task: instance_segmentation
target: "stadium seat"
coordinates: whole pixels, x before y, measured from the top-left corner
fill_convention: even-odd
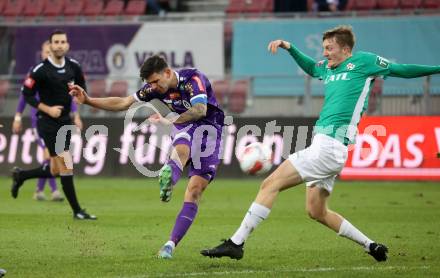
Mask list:
[[[4,106],[4,103],[10,87],[9,80],[0,80],[0,111],[2,111]]]
[[[120,0],[112,0],[108,2],[103,11],[103,15],[106,16],[116,16],[121,14],[123,10],[124,6],[124,2]]]
[[[23,11],[25,4],[25,0],[8,0],[5,5],[4,11],[3,11],[2,15],[6,17],[15,17],[21,15]]]
[[[116,97],[125,97],[127,94],[128,89],[128,85],[126,81],[114,81],[111,85],[109,92],[109,96]]]
[[[44,0],[27,0],[24,7],[23,14],[24,16],[28,17],[32,17],[37,16],[41,14],[45,7],[46,1]]]
[[[399,0],[381,0],[377,2],[377,7],[380,9],[397,9],[399,6]]]
[[[244,11],[245,7],[245,1],[247,0],[229,0],[229,3],[226,9],[226,13],[240,13]]]
[[[355,0],[354,7],[355,10],[371,10],[375,8],[376,8],[377,1],[375,0]]]
[[[400,0],[400,8],[403,9],[416,9],[420,7],[422,0]]]
[[[424,0],[421,7],[427,9],[436,9],[440,8],[440,0]]]
[[[265,13],[273,12],[273,4],[274,6],[273,0],[251,0],[249,1],[245,1],[244,4],[244,8],[243,12],[250,13],[258,13],[267,12]]]
[[[46,4],[44,10],[43,8],[42,14],[47,17],[53,17],[61,15],[64,9],[64,0],[46,0]]]
[[[7,1],[5,0],[0,0],[0,14],[4,14],[2,13],[4,8],[5,8],[6,4]]]
[[[88,83],[88,92],[91,97],[102,97],[106,96],[107,92],[106,91],[106,80],[104,79],[93,79],[95,80],[90,80]]]
[[[237,80],[233,83],[228,99],[228,109],[230,112],[238,114],[244,112],[246,105],[248,92],[249,90],[249,81],[247,80]]]
[[[143,15],[145,14],[146,6],[146,1],[142,0],[132,0],[128,2],[124,13],[126,15],[134,16],[139,15]]]
[[[103,8],[104,8],[104,4],[103,0],[91,0],[86,2],[83,12],[85,16],[97,16],[101,14],[102,14]]]
[[[83,13],[84,3],[83,1],[70,0],[66,0],[65,2],[64,15],[68,17],[74,17],[79,15]]]
[[[226,98],[229,94],[230,88],[230,81],[228,80],[215,80],[214,82],[213,80],[212,86],[214,94],[218,103],[222,108],[225,106],[226,102]]]

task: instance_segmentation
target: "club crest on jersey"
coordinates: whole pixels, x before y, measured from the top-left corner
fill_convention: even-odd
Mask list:
[[[24,85],[30,89],[32,89],[35,84],[35,80],[33,78],[29,77],[27,77],[24,82]]]
[[[349,64],[348,63],[346,67],[347,69],[348,70],[353,70],[356,66],[354,64],[350,63]]]
[[[194,89],[191,83],[187,83],[185,86],[185,91],[187,91],[190,95],[192,97],[194,93]]]

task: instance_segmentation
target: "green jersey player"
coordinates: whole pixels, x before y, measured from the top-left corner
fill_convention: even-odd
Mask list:
[[[315,127],[315,135],[311,145],[307,148],[291,155],[268,177],[262,183],[256,199],[250,207],[239,228],[232,237],[213,249],[201,250],[202,255],[212,257],[221,257],[226,256],[236,259],[242,259],[244,242],[261,221],[267,218],[279,192],[305,182],[307,187],[306,196],[306,208],[310,217],[333,230],[341,236],[350,239],[359,244],[378,261],[386,261],[388,248],[384,245],[371,240],[342,216],[335,212],[328,209],[327,202],[333,188],[335,177],[340,173],[347,159],[348,145],[354,142],[358,123],[363,112],[367,107],[368,95],[376,77],[384,77],[389,76],[407,78],[411,78],[440,73],[440,66],[408,65],[392,63],[385,59],[372,53],[362,52],[351,53],[356,39],[350,26],[340,26],[327,31],[323,35],[323,55],[326,59],[318,62],[300,52],[292,43],[281,40],[276,40],[269,43],[268,50],[275,54],[278,48],[282,48],[288,51],[293,58],[305,72],[313,77],[323,80],[325,89],[325,97],[323,107]]]

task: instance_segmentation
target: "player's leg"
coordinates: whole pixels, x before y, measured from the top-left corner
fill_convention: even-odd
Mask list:
[[[13,198],[17,198],[18,194],[20,188],[26,180],[36,178],[46,178],[53,177],[51,173],[51,166],[47,164],[43,164],[38,167],[33,169],[27,170],[23,170],[15,166],[12,171],[12,176],[13,182],[11,188],[11,194]],[[37,141],[37,144],[44,147],[44,144],[53,144],[53,152],[55,155],[55,143],[56,133],[54,134],[52,129],[43,121],[38,124],[38,133],[40,137]],[[37,132],[33,132],[36,134]]]
[[[36,191],[34,192],[33,199],[38,201],[42,201],[46,200],[46,195],[45,197],[44,190],[45,184],[47,179],[45,178],[38,178],[36,186]]]
[[[334,177],[307,186],[306,205],[306,209],[310,217],[338,233],[339,236],[345,237],[357,243],[363,247],[365,251],[374,257],[378,261],[385,261],[387,258],[387,254],[388,250],[386,246],[376,243],[369,238],[338,213],[330,210],[327,206],[327,201],[330,195],[329,191],[325,189],[330,185],[332,189]],[[327,185],[323,185],[322,183],[328,183]]]
[[[64,194],[70,205],[75,219],[84,220],[97,220],[96,216],[86,213],[85,210],[80,207],[76,193],[74,185],[73,172],[73,164],[71,154],[66,151],[58,156],[52,157],[51,160],[54,166],[53,169],[54,171],[58,171],[60,178]]]
[[[267,218],[279,192],[295,186],[302,183],[302,178],[290,161],[286,160],[268,177],[263,182],[255,200],[251,205],[240,226],[232,237],[213,249],[202,250],[201,254],[205,256],[214,257],[220,257],[227,256],[236,259],[241,259],[243,256],[243,247],[244,243],[251,233],[261,222]]]
[[[190,178],[185,194],[184,203],[181,210],[177,216],[169,241],[165,243],[159,252],[158,257],[168,259],[172,257],[172,254],[175,248],[187,232],[192,224],[197,214],[198,210],[198,204],[203,192],[207,187],[209,183],[209,177],[204,177],[196,175]]]
[[[48,181],[51,192],[51,200],[54,201],[62,201],[65,199],[64,198],[60,192],[58,190],[56,182],[55,177],[49,177],[51,178],[47,178],[47,183]],[[44,148],[44,160],[43,164],[51,165],[50,164],[50,155],[49,151],[45,146],[43,140],[40,139],[41,143],[38,144],[43,148]]]
[[[171,151],[170,157],[168,161],[161,169],[159,175],[160,199],[164,202],[169,202],[171,198],[173,186],[177,183],[180,178],[182,174],[183,169],[187,162],[189,158],[190,154],[190,148],[188,140],[182,140],[172,145],[174,146]]]

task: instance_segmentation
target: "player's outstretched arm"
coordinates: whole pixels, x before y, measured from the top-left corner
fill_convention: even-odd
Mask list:
[[[394,77],[407,78],[415,78],[440,73],[440,66],[429,66],[425,65],[409,64],[398,64],[392,63],[394,64],[390,64],[390,76]]]
[[[84,89],[78,85],[74,85],[69,93],[74,98],[77,103],[86,104],[93,107],[100,109],[111,111],[123,111],[128,109],[135,101],[134,96],[120,97],[115,97],[95,98],[90,98]]]
[[[282,48],[288,51],[289,53],[294,59],[297,63],[305,72],[313,77],[319,77],[319,70],[316,61],[299,50],[292,44],[286,41],[278,39],[280,40],[276,40],[269,42],[268,49],[271,53],[276,54],[278,48]]]

